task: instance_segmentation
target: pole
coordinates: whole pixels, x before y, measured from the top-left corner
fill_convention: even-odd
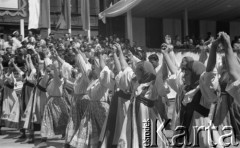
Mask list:
[[[20,19],[20,35],[21,33],[23,40],[25,36],[24,31],[24,19]]]
[[[187,8],[185,8],[184,13],[184,36],[190,35],[188,33],[188,12]]]
[[[130,45],[134,44],[133,43],[133,35],[132,20],[132,14],[130,9],[127,13],[127,22],[126,20],[127,26],[127,37],[129,40],[130,41]]]
[[[72,30],[70,29],[68,29],[68,33],[71,34]]]
[[[88,42],[91,43],[91,30],[89,25],[89,30],[87,30],[88,38]]]
[[[48,28],[48,37],[51,32],[51,28]]]

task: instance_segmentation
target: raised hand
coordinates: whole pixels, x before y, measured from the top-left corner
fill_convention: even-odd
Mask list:
[[[113,53],[117,53],[117,48],[114,44],[113,49]]]
[[[223,32],[222,31],[221,36],[223,45],[225,50],[226,50],[231,47],[231,42],[230,37],[227,33]]]
[[[118,51],[122,50],[121,47],[122,46],[118,43],[114,44],[114,45],[117,49]]]

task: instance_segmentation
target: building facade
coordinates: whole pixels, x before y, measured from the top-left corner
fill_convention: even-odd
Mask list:
[[[25,34],[27,33],[28,27],[28,0],[17,0],[18,6],[19,7],[14,8],[8,7],[10,6],[2,7],[0,5],[0,34],[10,34],[17,30],[20,30],[20,19],[24,19],[24,24]],[[71,11],[72,11],[71,15],[72,19],[71,21],[72,27],[71,25],[72,33],[73,35],[81,33],[86,34],[87,33],[82,30],[81,11],[81,1],[79,0],[71,0]],[[50,10],[51,32],[53,32],[56,36],[60,36],[63,34],[68,32],[68,30],[66,29],[55,31],[55,28],[59,18],[61,11],[61,6],[60,4],[61,0],[50,0]],[[99,0],[90,0],[91,27],[92,35],[97,35],[98,33],[98,22],[99,4]],[[40,29],[35,32],[40,32],[45,38],[47,35],[47,29]],[[10,4],[11,3],[16,3],[16,0],[8,0]]]

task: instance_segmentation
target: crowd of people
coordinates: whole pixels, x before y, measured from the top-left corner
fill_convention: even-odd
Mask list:
[[[46,147],[48,139],[60,134],[65,141],[64,147],[87,148],[109,148],[113,147],[126,148],[142,148],[148,145],[149,141],[145,139],[145,132],[143,128],[148,121],[162,123],[168,120],[168,95],[171,89],[177,93],[171,124],[168,128],[176,135],[183,131],[175,131],[176,127],[181,126],[185,127],[188,134],[183,138],[176,139],[174,146],[178,146],[185,140],[193,141],[194,134],[193,127],[207,126],[211,124],[220,128],[214,130],[212,136],[209,136],[207,131],[201,131],[198,136],[199,147],[211,147],[208,142],[208,137],[216,141],[219,147],[223,147],[221,142],[217,139],[226,132],[219,127],[232,126],[234,130],[234,140],[240,140],[240,90],[240,64],[239,59],[234,52],[229,35],[224,32],[220,32],[217,38],[212,40],[208,43],[203,42],[199,47],[202,51],[199,60],[184,56],[181,63],[175,62],[174,47],[169,36],[165,36],[165,41],[159,49],[163,57],[161,61],[158,55],[154,53],[147,57],[145,52],[139,47],[131,46],[129,41],[113,36],[104,38],[99,36],[92,38],[90,44],[87,38],[81,35],[70,37],[70,34],[65,34],[64,38],[55,39],[53,33],[46,39],[42,39],[40,35],[35,35],[29,30],[29,35],[23,40],[17,31],[8,36],[8,41],[1,44],[0,73],[1,98],[0,109],[0,127],[17,128],[20,132],[19,139],[26,139],[25,143],[34,143],[34,131],[40,131],[42,140],[35,148]],[[217,50],[224,50],[221,63],[217,64]],[[160,140],[157,135],[158,147],[168,147],[166,143],[167,139]],[[230,142],[232,137],[224,139]],[[209,49],[209,55],[207,54],[205,49]]]

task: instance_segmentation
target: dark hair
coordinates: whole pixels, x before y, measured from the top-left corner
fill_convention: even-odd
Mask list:
[[[148,57],[149,61],[151,60],[158,61],[159,61],[159,59],[157,55],[158,54],[153,54]]]

